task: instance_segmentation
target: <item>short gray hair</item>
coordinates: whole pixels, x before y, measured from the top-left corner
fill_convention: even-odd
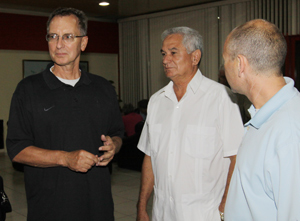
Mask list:
[[[166,30],[161,34],[162,42],[168,36],[174,34],[179,34],[183,36],[183,40],[182,42],[186,49],[187,49],[187,53],[189,54],[198,49],[201,51],[201,58],[203,54],[203,39],[201,35],[195,30],[188,27],[175,27]]]
[[[80,10],[72,8],[66,8],[60,7],[62,8],[58,8],[51,13],[48,19],[47,24],[47,33],[49,33],[49,27],[52,20],[55,16],[62,16],[60,17],[73,15],[76,16],[78,18],[80,33],[80,34],[84,36],[88,34],[87,33],[88,20],[84,12]]]
[[[253,69],[258,72],[262,72],[268,70],[276,68],[279,70],[281,69],[285,61],[285,57],[287,52],[287,47],[286,42],[284,37],[277,27],[273,24],[265,20],[261,19],[257,19],[248,22],[234,29],[229,35],[228,40],[227,50],[231,58],[231,59],[235,59],[237,55],[244,55]],[[281,72],[277,74],[281,75]]]

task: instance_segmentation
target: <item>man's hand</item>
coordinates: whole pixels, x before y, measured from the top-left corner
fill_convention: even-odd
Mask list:
[[[66,152],[65,153],[65,158],[64,156],[65,162],[65,166],[74,171],[78,172],[82,172],[84,173],[88,171],[93,166],[97,164],[98,160],[97,156],[94,155],[84,150],[76,150],[78,151]]]
[[[97,166],[106,166],[113,158],[115,154],[116,150],[116,146],[114,142],[113,141],[110,136],[101,135],[101,139],[103,142],[103,146],[99,147],[99,151],[103,151],[103,155],[99,157],[98,156],[98,161],[96,165]]]
[[[225,205],[224,201],[223,203],[222,201],[221,204],[219,206],[219,212],[224,213]]]

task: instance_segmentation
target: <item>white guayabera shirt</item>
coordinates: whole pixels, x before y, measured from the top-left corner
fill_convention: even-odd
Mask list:
[[[218,208],[224,192],[230,161],[228,157],[236,154],[243,135],[243,126],[238,106],[232,102],[228,93],[232,93],[223,86],[203,76],[199,70],[188,85],[186,93],[182,99],[178,102],[171,82],[165,87],[154,94],[149,101],[147,118],[138,147],[142,151],[151,157],[153,171],[155,179],[153,208],[152,219],[159,221],[165,220],[180,221],[220,221]]]

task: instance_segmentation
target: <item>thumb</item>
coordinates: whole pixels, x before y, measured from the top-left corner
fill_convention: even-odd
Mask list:
[[[101,140],[104,142],[108,141],[107,140],[105,135],[101,135]]]

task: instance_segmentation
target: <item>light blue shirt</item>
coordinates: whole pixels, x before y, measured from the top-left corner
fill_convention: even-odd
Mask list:
[[[226,221],[271,221],[275,220],[282,221],[292,221],[300,220],[300,94],[294,87],[294,80],[285,77],[286,85],[267,102],[261,109],[256,112],[253,106],[248,110],[251,114],[252,118],[249,122],[245,124],[245,134],[241,145],[238,152],[235,169],[231,181],[224,213]]]

